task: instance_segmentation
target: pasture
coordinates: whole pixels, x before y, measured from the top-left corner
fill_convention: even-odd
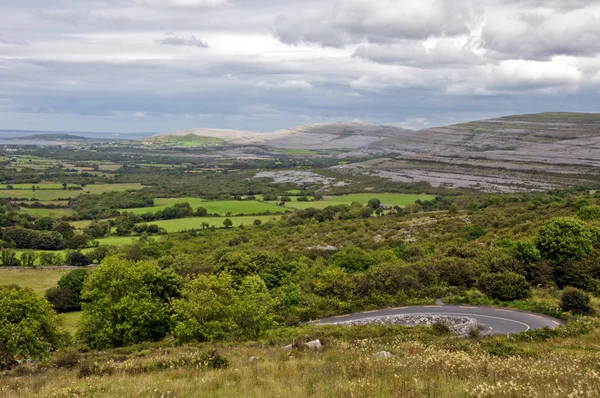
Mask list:
[[[116,184],[99,184],[87,185],[81,190],[47,189],[41,189],[36,191],[23,189],[0,189],[0,198],[7,198],[24,199],[46,201],[73,198],[85,193],[96,194],[112,191],[139,190],[145,187],[139,183],[118,183]],[[31,189],[31,184],[28,185]]]
[[[227,217],[194,217],[150,222],[149,224],[155,224],[169,232],[181,232],[181,231],[194,229],[198,230],[202,229],[202,223],[206,223],[210,226],[213,226],[218,228],[223,227],[224,220],[228,218],[233,222],[233,228],[242,225],[249,226],[253,224],[254,220],[258,219],[265,223],[274,220],[278,220],[279,216],[275,215],[270,215],[266,216],[249,216]]]
[[[59,218],[67,216],[71,216],[74,213],[73,210],[66,208],[29,208],[21,207],[20,211],[35,217],[48,217]]]
[[[127,211],[135,214],[154,213],[178,203],[189,203],[194,210],[201,206],[207,209],[209,214],[214,214],[225,215],[230,211],[232,215],[241,214],[247,215],[250,214],[263,214],[267,212],[274,213],[282,213],[286,210],[274,203],[262,202],[254,200],[246,201],[206,201],[199,198],[189,198],[159,198],[154,200],[156,206],[143,208],[125,209],[121,211]]]
[[[70,267],[47,269],[42,269],[19,267],[0,267],[0,285],[6,285],[15,284],[24,287],[30,288],[37,293],[42,294],[48,289],[55,286],[60,278],[74,268]]]
[[[370,199],[376,198],[388,207],[398,206],[403,207],[409,204],[413,204],[417,200],[432,200],[435,196],[422,194],[420,195],[415,194],[377,193],[362,193],[358,194],[351,194],[325,197],[322,201],[306,202],[299,202],[294,199],[292,202],[287,202],[285,206],[296,209],[300,209],[313,208],[322,209],[329,206],[344,204],[348,205],[354,202],[357,202],[366,205]]]

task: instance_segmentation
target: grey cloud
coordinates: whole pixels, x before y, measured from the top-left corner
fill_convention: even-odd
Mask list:
[[[549,15],[531,12],[517,14],[512,19],[492,20],[487,22],[483,29],[482,38],[487,49],[499,53],[501,57],[508,57],[522,59],[535,59],[544,60],[556,55],[582,56],[587,57],[600,54],[600,19],[585,10],[578,10],[564,13],[553,13]]]
[[[309,10],[297,16],[282,16],[277,19],[275,30],[275,36],[284,43],[293,44],[308,42],[335,47],[340,47],[346,44],[365,42],[383,43],[407,39],[420,40],[435,36],[451,36],[469,33],[471,28],[481,17],[481,9],[471,2],[460,0],[424,0],[417,2],[407,2],[399,0],[347,0],[335,2],[332,7]]]
[[[478,40],[473,39],[463,45],[461,45],[450,39],[439,40],[432,48],[427,48],[422,42],[416,41],[394,44],[365,44],[358,47],[354,53],[354,56],[380,63],[406,65],[425,68],[439,68],[444,66],[453,67],[467,67],[485,62],[484,57],[476,52],[479,48],[481,44]]]
[[[194,9],[207,10],[220,8],[225,6],[229,4],[229,0],[135,0],[136,3],[141,5],[153,7],[167,8]]]
[[[205,42],[198,39],[193,35],[188,38],[181,36],[169,36],[161,40],[156,41],[157,44],[165,45],[182,46],[186,46],[202,48],[207,48],[210,46]]]

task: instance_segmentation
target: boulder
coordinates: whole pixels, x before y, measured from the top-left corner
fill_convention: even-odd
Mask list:
[[[322,345],[319,339],[311,341],[310,341],[304,344],[309,348],[312,349],[322,349],[323,346]]]
[[[394,355],[389,352],[385,351],[380,351],[375,354],[376,357],[381,358],[390,358]]]

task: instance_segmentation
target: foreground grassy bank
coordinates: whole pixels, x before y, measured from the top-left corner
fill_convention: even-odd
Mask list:
[[[91,354],[61,353],[35,373],[23,378],[30,370],[23,367],[0,379],[0,395],[7,398],[28,397],[261,397],[440,397],[585,397],[596,396],[600,389],[599,354],[597,347],[600,332],[596,329],[582,336],[558,337],[547,340],[536,336],[512,338],[458,339],[450,335],[439,334],[428,328],[372,327],[352,328],[328,327],[322,332],[308,326],[284,337],[271,336],[268,341],[233,345],[204,345],[160,348],[154,344]],[[285,351],[280,348],[282,344],[294,341],[301,342],[313,337],[320,337],[324,344],[324,350],[316,351],[301,348]],[[389,351],[393,357],[383,358],[376,356],[379,351]]]

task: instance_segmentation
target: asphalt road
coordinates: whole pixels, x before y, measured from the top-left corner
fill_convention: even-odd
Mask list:
[[[385,309],[338,316],[321,319],[315,323],[328,324],[377,317],[394,315],[417,314],[453,315],[470,317],[475,319],[484,333],[501,334],[513,334],[529,330],[533,330],[545,327],[554,328],[563,324],[560,320],[550,317],[533,313],[510,309],[478,306],[456,305],[431,305],[427,306],[417,306],[390,308]]]

